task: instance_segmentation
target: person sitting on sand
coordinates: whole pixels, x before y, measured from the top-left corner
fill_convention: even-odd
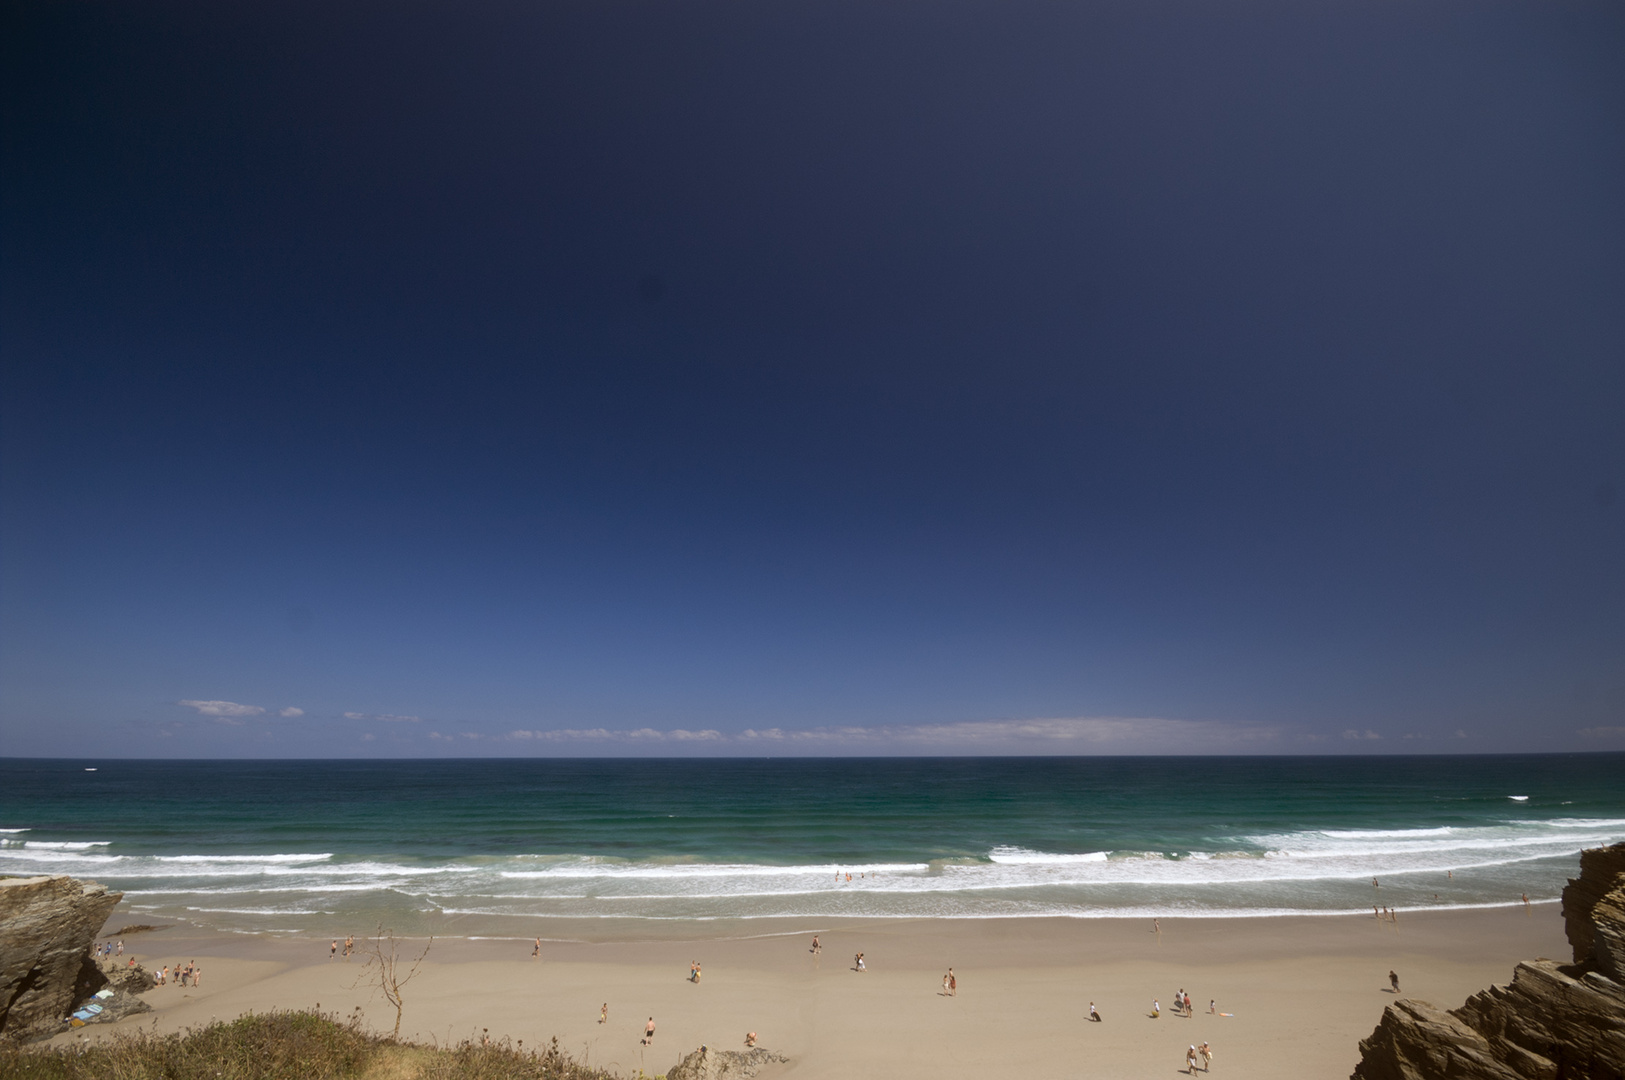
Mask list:
[[[752,1048],[755,1046],[757,1038],[756,1032],[751,1031],[746,1033],[744,1044],[747,1049]]]

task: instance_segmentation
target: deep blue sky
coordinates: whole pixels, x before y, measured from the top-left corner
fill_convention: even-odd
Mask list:
[[[0,282],[0,755],[206,755],[1603,750],[1625,744],[1625,6],[1596,2],[1049,0],[569,3],[12,4],[4,8]]]

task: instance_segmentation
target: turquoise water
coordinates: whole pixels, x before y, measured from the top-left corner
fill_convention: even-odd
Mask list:
[[[1122,758],[306,762],[0,761],[0,874],[67,873],[98,879],[126,892],[126,910],[228,929],[328,933],[386,918],[399,928],[474,934],[528,933],[538,917],[665,919],[888,917],[1235,915],[1493,904],[1556,898],[1581,848],[1625,839],[1625,755],[1376,758]]]

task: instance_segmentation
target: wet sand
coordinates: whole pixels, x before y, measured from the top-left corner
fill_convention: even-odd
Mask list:
[[[570,1054],[623,1071],[659,1074],[700,1044],[739,1049],[747,1030],[758,1032],[759,1044],[792,1058],[776,1074],[800,1078],[1029,1076],[1153,1077],[1181,1071],[1187,1045],[1207,1040],[1215,1050],[1213,1073],[1258,1078],[1346,1077],[1387,1002],[1389,969],[1400,972],[1402,993],[1451,1008],[1491,982],[1506,982],[1521,958],[1569,956],[1557,905],[1402,914],[1397,925],[1367,916],[1162,920],[1159,934],[1145,920],[1077,919],[670,922],[550,921],[534,930],[543,937],[543,960],[531,960],[531,940],[436,939],[419,975],[406,989],[402,1036],[445,1043],[488,1033],[534,1045],[555,1036]],[[346,1016],[358,1005],[368,1026],[389,1031],[395,1013],[365,981],[361,959],[328,961],[328,939],[219,934],[179,925],[126,938],[126,953],[150,967],[196,960],[205,971],[201,988],[162,987],[146,995],[156,1012],[83,1030],[97,1039],[136,1025],[165,1032],[253,1011],[314,1006]],[[1174,1016],[1172,998],[1183,987],[1194,1001],[1194,1018]],[[951,965],[958,979],[958,996],[942,996],[942,975]],[[659,1027],[652,1047],[639,1045],[650,1015]],[[852,954],[862,950],[869,971],[852,971]],[[807,951],[815,931],[825,944],[821,957]],[[703,965],[700,984],[688,981],[690,961]],[[1105,1021],[1085,1020],[1092,999]],[[414,957],[424,943],[419,938],[401,946]],[[1208,1015],[1208,999],[1215,999],[1226,1016]],[[1149,1018],[1154,997],[1162,1003],[1161,1019]],[[607,1000],[609,1023],[596,1022]]]

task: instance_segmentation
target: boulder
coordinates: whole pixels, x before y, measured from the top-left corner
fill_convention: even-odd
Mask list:
[[[743,1051],[723,1050],[702,1046],[666,1072],[667,1080],[749,1080],[766,1067],[788,1061],[786,1057],[758,1047]]]
[[[1582,853],[1580,878],[1571,880],[1563,895],[1563,912],[1575,963],[1569,966],[1545,959],[1520,962],[1509,985],[1492,987],[1472,996],[1461,1008],[1447,1012],[1421,1001],[1401,1000],[1388,1007],[1374,1033],[1360,1044],[1362,1055],[1351,1080],[1622,1080],[1625,1076],[1625,988],[1619,975],[1625,963],[1625,848],[1624,844]]]
[[[69,877],[0,878],[0,1038],[18,1041],[54,1034],[62,1028],[64,1017],[109,981],[90,956],[91,944],[122,896],[94,882],[81,882]]]

